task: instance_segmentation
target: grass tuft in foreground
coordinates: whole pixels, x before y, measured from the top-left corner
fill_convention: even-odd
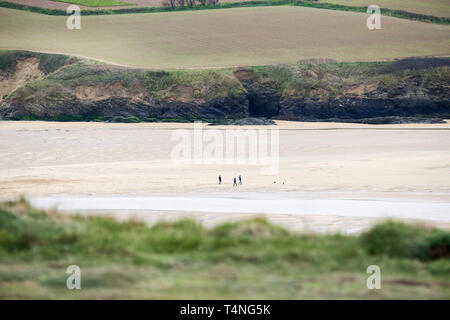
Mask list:
[[[393,222],[383,223],[359,236],[304,234],[296,234],[257,218],[240,222],[223,224],[209,230],[191,220],[182,220],[174,222],[162,222],[150,227],[136,221],[119,222],[105,217],[84,217],[77,215],[61,215],[57,212],[45,212],[31,207],[26,200],[0,203],[0,296],[4,298],[186,298],[269,298],[299,299],[304,298],[450,298],[450,232]],[[65,289],[66,267],[73,264],[80,266],[82,273],[82,290],[72,291]],[[374,291],[366,289],[366,268],[373,264],[379,265],[382,273],[382,289]]]
[[[443,258],[450,258],[450,233],[437,230],[429,230],[396,222],[388,222],[376,226],[372,229],[361,236],[363,246],[369,254],[382,254],[394,257],[403,257],[415,259],[419,259],[423,261],[433,260]]]

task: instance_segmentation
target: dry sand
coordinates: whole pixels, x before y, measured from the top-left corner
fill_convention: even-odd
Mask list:
[[[262,175],[260,171],[261,165],[183,164],[171,161],[171,150],[177,143],[170,141],[174,128],[192,128],[193,124],[117,124],[95,123],[19,122],[2,121],[0,126],[0,193],[4,196],[58,194],[131,194],[199,192],[286,191],[341,191],[450,193],[450,124],[362,125],[356,124],[279,122],[278,126],[263,127],[280,129],[280,159],[279,172],[275,175]],[[236,190],[232,185],[232,179],[239,174],[243,175],[245,183]],[[222,185],[217,185],[217,178],[220,173],[224,180]],[[223,130],[231,127],[215,126],[207,128]]]
[[[17,197],[22,194],[28,197],[59,195],[121,196],[162,194],[175,196],[204,195],[231,197],[243,197],[245,192],[276,197],[286,195],[292,198],[294,192],[302,192],[310,198],[340,199],[373,198],[428,201],[449,203],[450,196],[450,123],[438,124],[370,125],[335,123],[309,123],[277,121],[278,126],[260,127],[235,127],[241,129],[280,129],[280,166],[277,175],[261,175],[259,165],[187,164],[173,163],[169,155],[175,143],[170,141],[171,135],[176,129],[187,129],[191,134],[193,125],[176,123],[132,124],[36,122],[18,121],[2,121],[0,127],[0,198]],[[265,214],[270,221],[295,230],[327,232],[358,232],[381,220],[373,217],[359,217],[328,215],[307,215]],[[184,217],[194,218],[207,225],[247,218],[255,215],[242,213],[234,213],[145,211],[119,212],[119,217],[138,217],[150,223],[160,220]],[[232,187],[232,177],[243,174],[244,184],[238,187]],[[205,127],[224,133],[230,126]],[[443,228],[450,228],[450,222],[429,222]],[[220,173],[224,179],[223,184],[218,186],[217,178]]]

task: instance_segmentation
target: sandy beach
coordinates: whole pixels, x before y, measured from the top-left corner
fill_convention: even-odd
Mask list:
[[[251,128],[280,129],[279,170],[276,175],[260,175],[260,165],[240,164],[184,164],[171,161],[171,150],[176,143],[169,140],[174,129],[193,129],[193,124],[118,124],[96,123],[20,122],[2,121],[0,125],[0,189],[2,196],[60,194],[145,194],[159,192],[181,193],[186,192],[299,191],[337,191],[450,193],[450,124],[362,125],[358,124],[278,122],[277,126]],[[238,188],[233,188],[232,179],[241,174],[245,182]],[[206,129],[224,130],[233,128],[228,126],[204,127]],[[222,185],[218,185],[217,178],[220,173],[224,179]],[[244,130],[250,127],[237,127]]]
[[[258,129],[279,130],[279,170],[274,176],[261,174],[261,164],[188,164],[171,161],[171,153],[175,143],[171,139],[175,129],[193,131],[193,124],[164,123],[116,124],[110,123],[17,122],[1,121],[0,126],[0,192],[1,198],[11,198],[23,195],[29,198],[51,196],[142,196],[164,194],[176,197],[185,197],[192,193],[202,196],[221,194],[231,198],[243,193],[280,194],[290,194],[294,199],[296,191],[308,194],[313,200],[322,197],[324,193],[332,193],[326,199],[336,199],[345,194],[346,200],[359,197],[408,200],[450,202],[450,123],[440,124],[416,124],[370,125],[335,123],[306,123],[278,121],[276,126],[255,127],[203,126],[204,132],[211,129],[221,132],[230,129]],[[240,174],[243,178],[243,184],[233,188],[233,178]],[[236,212],[248,217],[247,211],[236,208]],[[220,186],[217,180],[219,173],[224,179]],[[203,210],[202,214],[213,214]],[[425,212],[422,220],[427,221]],[[160,213],[167,210],[155,210]],[[216,213],[217,217],[225,213]]]

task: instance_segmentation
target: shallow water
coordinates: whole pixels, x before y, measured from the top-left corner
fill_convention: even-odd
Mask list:
[[[211,196],[194,195],[190,196],[183,195],[165,196],[57,196],[35,197],[30,199],[32,205],[44,209],[55,208],[62,211],[115,211],[119,210],[148,211],[192,212],[201,213],[224,213],[302,215],[327,215],[351,217],[410,219],[429,221],[450,222],[450,202],[446,201],[428,200],[409,198],[359,198],[355,199],[347,198],[319,198],[315,199],[307,198],[288,198],[276,199],[274,194],[256,198],[252,194],[238,197],[231,195]]]

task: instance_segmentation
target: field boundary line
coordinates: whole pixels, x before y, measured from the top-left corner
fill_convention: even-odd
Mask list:
[[[342,11],[366,13],[367,7],[363,6],[351,6],[321,2],[283,0],[275,1],[257,1],[225,3],[213,5],[198,5],[191,7],[177,7],[173,8],[163,7],[143,7],[115,9],[88,9],[82,10],[83,15],[102,15],[125,14],[173,12],[192,11],[222,9],[258,7],[283,6],[295,6]],[[402,10],[397,10],[386,8],[381,8],[381,15],[416,21],[439,24],[450,25],[450,18],[440,17],[409,12]],[[4,1],[0,1],[0,7],[56,16],[66,16],[67,14],[64,10],[43,8]]]

